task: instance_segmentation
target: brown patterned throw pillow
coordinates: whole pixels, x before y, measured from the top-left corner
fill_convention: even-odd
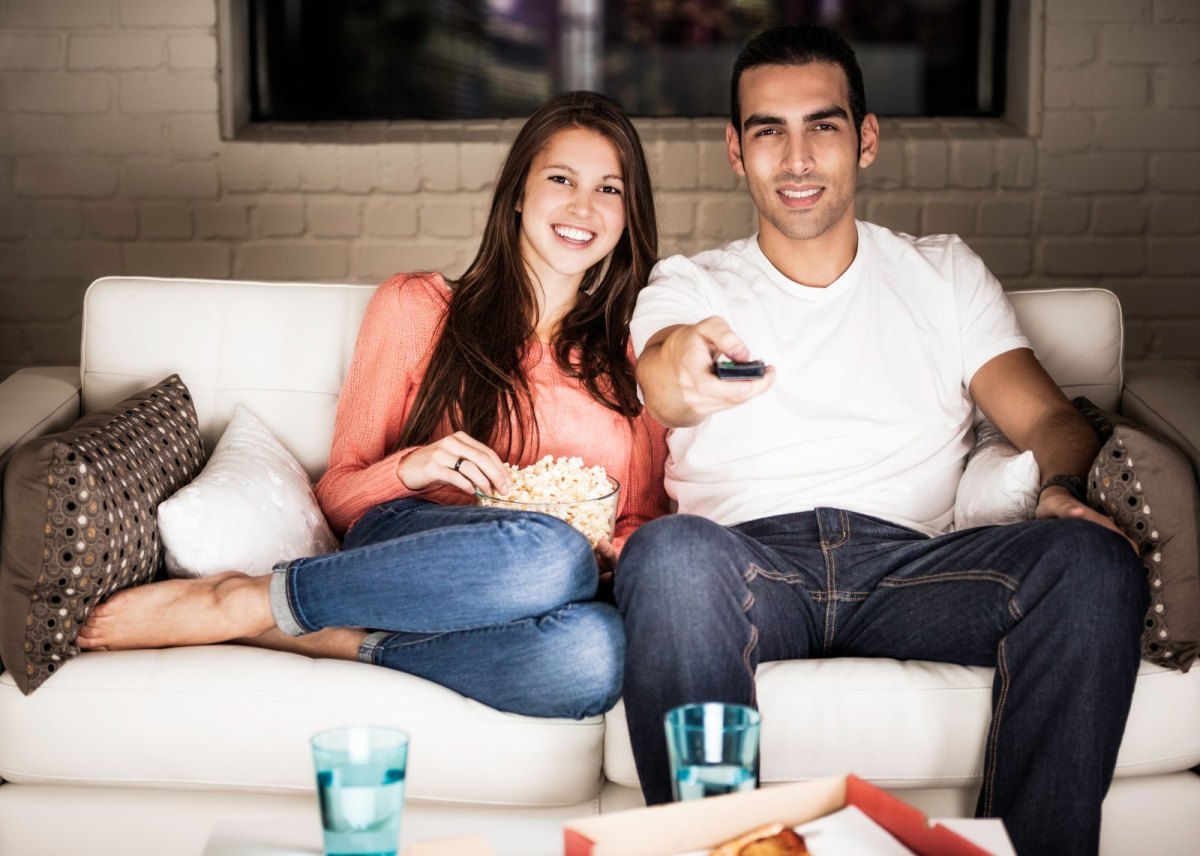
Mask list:
[[[1153,662],[1187,671],[1200,653],[1200,491],[1188,459],[1166,439],[1117,415],[1098,410],[1084,398],[1074,402],[1104,442],[1088,477],[1088,502],[1109,515],[1138,546],[1150,587],[1151,599],[1142,640],[1142,655]]]
[[[2,537],[0,544],[0,658],[24,694],[32,692],[77,652],[75,635],[94,605],[117,590],[152,580],[163,562],[155,518],[158,504],[191,480],[202,467],[203,453],[195,410],[187,388],[176,374],[110,408],[86,416],[65,432],[37,438],[15,451],[5,474]]]

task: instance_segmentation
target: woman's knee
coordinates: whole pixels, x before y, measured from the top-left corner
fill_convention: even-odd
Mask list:
[[[614,706],[621,695],[625,655],[625,639],[620,617],[614,608],[604,603],[573,604],[556,616],[564,631],[566,645],[555,656],[566,667],[560,685],[561,695],[557,702],[562,708],[556,715],[572,718],[582,718],[602,714]]]
[[[514,552],[512,565],[525,568],[537,581],[540,587],[546,587],[557,592],[556,600],[560,603],[588,599],[595,594],[598,572],[593,551],[586,537],[569,524],[557,518],[543,514],[517,513],[510,519],[502,521],[499,525],[506,530]]]

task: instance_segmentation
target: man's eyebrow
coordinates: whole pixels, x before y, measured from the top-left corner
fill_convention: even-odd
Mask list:
[[[831,105],[801,117],[801,123],[805,124],[831,118],[850,119],[846,109],[836,105]],[[755,126],[774,125],[786,125],[785,120],[781,117],[769,114],[752,114],[743,122],[743,131]]]
[[[562,170],[576,176],[580,175],[577,170],[565,164],[549,164],[542,168],[542,171],[555,170]],[[623,181],[622,175],[610,174],[603,176],[603,180],[610,180]]]
[[[774,125],[780,125],[785,124],[784,120],[780,117],[767,114],[760,114],[756,113],[751,115],[744,120],[743,125],[743,131],[755,126]]]
[[[849,116],[846,110],[839,106],[834,105],[809,114],[802,119],[806,123],[832,118],[840,118],[845,120],[849,120]]]

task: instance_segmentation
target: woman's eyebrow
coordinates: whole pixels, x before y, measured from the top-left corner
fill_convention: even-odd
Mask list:
[[[560,170],[565,171],[573,175],[578,176],[579,172],[573,168],[565,164],[547,164],[542,171],[551,170]],[[603,176],[603,180],[612,180],[623,181],[622,175],[610,174]]]

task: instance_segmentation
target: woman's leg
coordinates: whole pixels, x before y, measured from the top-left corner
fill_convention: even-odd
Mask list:
[[[536,618],[526,618],[482,628],[445,633],[372,633],[362,645],[359,659],[422,677],[499,710],[531,716],[577,719],[602,713],[614,706],[621,693],[625,643],[620,617],[612,606],[593,602],[568,604]]]
[[[280,629],[294,635],[327,627],[353,626],[407,633],[439,633],[485,627],[540,616],[564,604],[590,600],[597,590],[598,570],[587,538],[562,521],[546,515],[468,506],[441,506],[423,501],[405,500],[372,509],[351,531],[342,552],[296,560],[279,567],[271,584],[273,613]]]
[[[255,636],[239,638],[230,641],[243,645],[299,654],[314,658],[333,659],[356,661],[361,659],[361,646],[368,635],[367,631],[356,628],[329,628],[299,637],[288,636],[275,626],[264,633]]]
[[[77,637],[83,649],[123,649],[205,644],[261,635],[276,626],[292,636],[328,627],[361,627],[408,632],[441,632],[485,626],[539,616],[563,604],[590,599],[596,591],[597,569],[587,540],[568,525],[550,516],[486,508],[441,506],[418,500],[404,500],[374,508],[353,529],[342,552],[296,560],[269,576],[251,577],[232,571],[199,580],[172,580],[126,589],[97,607]]]
[[[270,607],[269,576],[251,577],[243,573],[231,571],[200,579],[178,579],[146,584],[122,590],[95,607],[77,635],[76,644],[83,650],[120,650],[208,644],[261,635],[276,626]]]

